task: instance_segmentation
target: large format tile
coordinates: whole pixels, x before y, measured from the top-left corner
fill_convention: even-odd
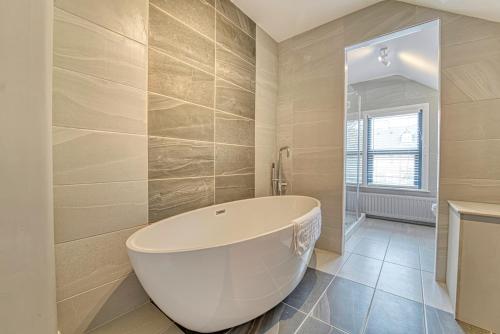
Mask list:
[[[336,277],[331,286],[327,289],[326,294],[322,297],[313,311],[312,316],[325,322],[348,333],[357,334],[362,332],[368,312],[374,291],[372,288],[366,286],[340,277]]]
[[[312,317],[308,317],[304,323],[301,326],[297,333],[298,334],[312,334],[310,333],[319,334],[345,334],[345,332],[339,330],[327,324]]]
[[[71,128],[53,127],[53,161],[54,185],[104,182],[138,180],[143,180],[147,179],[147,136],[75,129]]]
[[[441,156],[440,161],[441,165],[440,172],[440,177],[447,178],[453,178],[468,179],[472,178],[485,179],[500,179],[500,168],[491,168],[500,164],[500,155],[496,154],[500,151],[500,139],[492,139],[490,140],[451,141],[443,141],[441,144]]]
[[[147,180],[139,181],[104,183],[77,185],[54,186],[54,218],[55,242],[59,243],[83,238],[143,225],[147,223],[148,201],[148,191]]]
[[[333,279],[332,275],[323,272],[308,268],[302,280],[296,288],[283,302],[297,309],[307,313],[312,310],[312,309],[321,296]]]
[[[184,25],[161,10],[154,6],[150,5],[149,10],[149,46],[158,48],[170,55],[200,69],[213,73],[215,65],[215,46],[214,42]]]
[[[255,148],[253,147],[240,146],[220,144],[216,144],[216,149],[215,156],[216,160],[215,175],[222,176],[220,175],[245,174],[254,173],[255,157]]]
[[[447,334],[451,333],[456,334],[489,334],[491,331],[484,330],[468,324],[455,320],[453,314],[428,306],[425,307],[427,326],[427,334]]]
[[[180,1],[176,0],[151,0],[150,3],[163,10],[190,27],[212,39],[214,38],[215,30],[215,9],[208,3],[211,1],[203,0],[184,0]]]
[[[422,285],[421,272],[418,270],[394,264],[386,262],[384,262],[383,266],[377,286],[378,289],[409,299],[422,303],[423,302],[422,291]]]
[[[385,256],[388,244],[388,241],[382,241],[373,239],[365,238],[361,238],[359,242],[352,251],[353,253],[380,260],[383,260]]]
[[[255,146],[255,121],[230,114],[221,112],[216,112],[215,117],[215,142],[220,143],[235,144],[240,145],[251,146]]]
[[[135,275],[132,273],[127,276],[64,300],[57,303],[58,324],[58,328],[62,333],[69,334],[80,334],[104,324],[125,313],[130,312],[149,301],[149,298],[143,289]]]
[[[147,43],[147,15],[148,11],[147,6],[147,1],[125,0],[113,0],[109,1],[93,0],[54,0],[54,6],[76,15],[84,18],[92,22],[145,44]]]
[[[255,117],[255,105],[256,99],[255,94],[223,80],[216,80],[216,90],[215,105],[216,109],[249,118],[254,119]]]
[[[402,243],[397,243],[392,240],[390,241],[385,260],[385,261],[409,267],[417,269],[420,269],[420,260],[418,242],[417,245],[409,244],[405,245]]]
[[[217,46],[216,51],[216,76],[255,93],[256,66],[250,64],[239,57],[228,51],[224,48]]]
[[[381,291],[376,291],[374,298],[365,333],[370,334],[377,334],[381,333],[388,334],[425,334],[424,313],[423,304],[400,297]]]
[[[148,303],[108,323],[89,332],[92,334],[182,334],[183,332],[155,306],[152,303]]]
[[[235,25],[252,37],[255,38],[256,36],[256,24],[235,5],[229,0],[216,0],[216,9],[227,18]]]
[[[199,142],[159,137],[150,136],[149,139],[148,169],[149,179],[160,179],[173,178],[194,177],[209,176],[213,175],[214,169],[214,147],[213,143],[205,142]]]
[[[194,68],[154,49],[149,49],[149,80],[148,89],[152,92],[164,95],[209,107],[213,107],[214,95],[214,77],[210,74]]]
[[[420,262],[421,270],[434,273],[435,259],[435,247],[431,248],[423,247],[419,247],[420,257]]]
[[[206,141],[213,141],[214,137],[214,114],[213,109],[204,107],[174,99],[161,95],[150,93],[148,95],[148,132],[150,136],[157,136],[184,139]]]
[[[318,270],[334,275],[335,276],[345,262],[346,262],[350,255],[351,254],[347,252],[342,255],[335,253],[315,248],[313,255],[308,266],[314,269]]]
[[[133,228],[68,242],[55,245],[56,263],[57,295],[57,300],[60,301],[70,297],[97,287],[123,277],[130,273],[132,269],[127,254],[125,243],[128,237],[141,227]]]
[[[496,139],[500,139],[500,135],[497,126],[500,122],[500,99],[488,100],[469,102],[442,106],[441,118],[441,122],[447,125],[441,128],[441,136],[442,140],[450,141],[455,140],[473,140]]]
[[[226,332],[229,334],[293,334],[305,318],[306,314],[295,309],[287,305],[280,303],[274,308],[257,318],[242,325],[236,327]]]
[[[382,261],[367,257],[356,254],[351,254],[351,255],[338,274],[338,276],[363,284],[371,287],[375,287],[381,270],[382,265]]]
[[[443,311],[452,313],[453,309],[450,298],[447,291],[446,285],[443,283],[437,282],[434,277],[434,273],[422,271],[422,280],[424,300],[426,305],[439,309]]]
[[[236,27],[220,14],[216,15],[217,22],[216,29],[217,29],[216,36],[216,42],[221,44],[225,48],[230,50],[251,64],[255,64],[256,52],[256,45],[255,40]]]
[[[59,68],[54,68],[53,75],[53,125],[88,129],[103,130],[136,134],[146,134],[147,128],[146,122],[147,112],[147,105],[146,92],[141,90],[107,80],[102,79]]]
[[[54,12],[54,55],[53,62],[55,66],[92,75],[101,78],[110,80],[145,90],[147,78],[147,51],[144,45],[82,19],[78,17],[56,8]]]
[[[199,208],[212,205],[214,200],[214,177],[208,177],[204,178],[192,178],[182,179],[160,180],[149,180],[149,222],[153,223],[159,220]]]
[[[216,176],[215,179],[215,203],[223,203],[238,200],[252,198],[255,196],[255,174],[248,174],[246,175]]]

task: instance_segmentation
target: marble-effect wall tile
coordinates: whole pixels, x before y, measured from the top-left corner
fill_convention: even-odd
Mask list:
[[[169,179],[163,180],[149,180],[149,222],[151,223],[185,212],[207,206],[212,205],[214,201],[214,177],[207,177],[205,178]]]
[[[215,103],[216,109],[244,117],[254,119],[255,117],[255,94],[223,80],[218,79],[216,82],[216,99]]]
[[[153,93],[148,93],[148,132],[150,136],[156,136],[193,140],[206,141],[213,141],[214,137],[214,114],[213,109],[204,107]]]
[[[222,47],[217,46],[216,53],[216,71],[217,77],[223,79],[250,91],[255,92],[255,65],[251,64]]]
[[[256,51],[254,39],[235,26],[223,16],[218,13],[216,18],[217,22],[216,29],[217,29],[216,38],[216,42],[228,49],[248,62],[252,64],[255,64]]]
[[[242,174],[254,173],[255,157],[255,148],[253,147],[220,144],[216,144],[215,150],[216,162],[215,176],[223,175]]]
[[[227,18],[235,25],[243,31],[252,37],[256,39],[256,24],[235,5],[229,0],[216,0],[216,9]]]
[[[214,147],[213,143],[181,140],[159,137],[149,136],[149,152],[148,156],[149,162],[149,180],[158,179],[192,177],[209,176],[213,175],[214,165]]]
[[[215,142],[219,143],[236,144],[238,145],[255,146],[255,121],[230,114],[221,112],[217,112],[215,121],[216,125],[215,130]]]
[[[210,40],[197,32],[188,28],[184,25],[161,10],[154,6],[150,6],[149,11],[149,47],[154,47],[160,49],[169,55],[185,62],[195,67],[211,73],[213,73],[215,64],[215,52],[214,43]]]
[[[255,188],[255,178],[254,174],[248,174],[246,175],[216,176],[215,181],[215,189],[216,193],[215,200],[216,204],[228,202],[238,200],[250,198],[254,198]]]
[[[173,59],[166,54],[150,48],[149,51],[149,81],[148,88],[150,92],[156,93],[209,107],[213,107],[214,95],[214,77],[207,73],[192,67],[180,61]]]

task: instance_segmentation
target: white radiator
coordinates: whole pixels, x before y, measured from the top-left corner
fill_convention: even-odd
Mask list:
[[[395,195],[372,193],[367,193],[361,192],[359,195],[360,211],[369,215],[381,217],[421,222],[431,223],[435,223],[435,218],[432,211],[432,204],[436,202],[435,198]],[[356,197],[356,192],[347,192],[346,205],[348,211],[355,211]]]

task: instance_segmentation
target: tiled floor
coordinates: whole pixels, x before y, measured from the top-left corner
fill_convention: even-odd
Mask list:
[[[304,278],[296,289],[280,304],[257,319],[237,327],[219,333],[244,334],[357,334],[363,333],[370,334],[444,334],[489,333],[464,324],[457,323],[451,313],[451,305],[444,287],[433,280],[434,228],[371,219],[367,219],[346,244],[346,252],[343,256],[320,250],[316,250]],[[188,330],[178,328],[169,321],[164,319],[148,305],[142,310],[134,311],[147,313],[151,319],[146,327],[132,326],[130,320],[118,319],[114,330],[99,331],[99,333],[156,334],[167,334],[194,333]],[[114,328],[108,324],[109,330]]]

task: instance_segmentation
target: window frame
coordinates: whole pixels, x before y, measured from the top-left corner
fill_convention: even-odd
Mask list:
[[[363,157],[362,161],[363,167],[363,178],[361,186],[373,189],[381,188],[384,189],[397,189],[421,192],[428,192],[428,183],[429,173],[428,169],[429,159],[429,103],[422,103],[424,104],[407,105],[388,108],[370,110],[363,112],[363,121],[365,125],[363,128],[364,143],[363,141]],[[378,117],[402,115],[406,114],[419,113],[417,112],[422,111],[421,157],[422,161],[421,172],[421,184],[420,188],[412,186],[397,186],[374,184],[368,184],[368,127],[369,117]]]

